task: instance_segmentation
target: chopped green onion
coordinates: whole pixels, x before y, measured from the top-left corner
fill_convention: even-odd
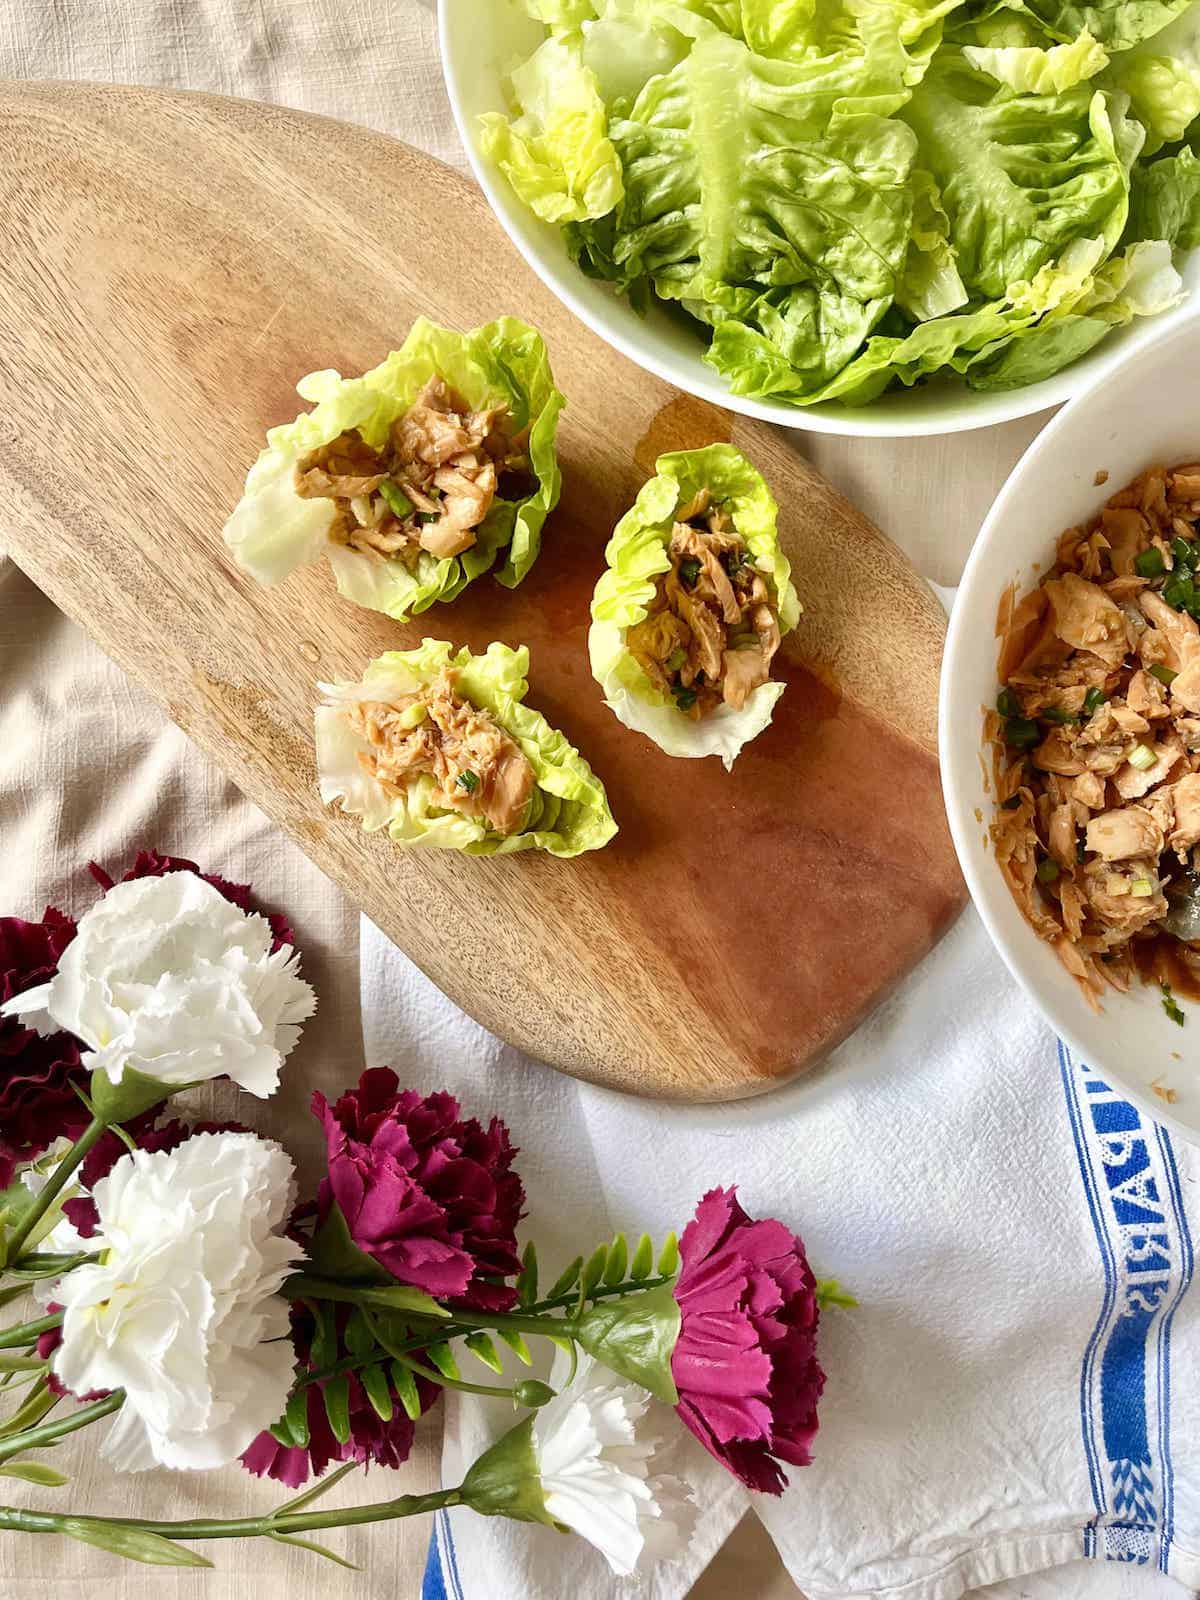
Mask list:
[[[1022,800],[1022,794],[1018,791],[1002,802],[1002,808],[1008,810],[1014,810],[1020,807]]]
[[[1036,876],[1039,882],[1048,884],[1057,880],[1060,875],[1060,869],[1056,861],[1048,857],[1040,862],[1036,870]]]
[[[1040,734],[1036,723],[1023,717],[1010,717],[1005,725],[1005,740],[1010,747],[1018,749],[1029,748],[1039,742]]]
[[[379,493],[395,516],[402,520],[413,512],[413,504],[400,488],[389,479],[384,479],[379,488]]]
[[[1137,897],[1148,897],[1154,894],[1154,885],[1150,879],[1143,877],[1132,880],[1130,884],[1130,895]]]
[[[1176,537],[1171,544],[1171,551],[1176,563],[1182,563],[1194,568],[1196,564],[1196,550],[1194,545],[1180,537]]]
[[[1038,715],[1040,720],[1053,724],[1062,725],[1073,723],[1078,720],[1074,714],[1060,707],[1046,707]]]
[[[694,587],[699,577],[701,569],[701,564],[698,558],[689,557],[680,562],[679,569],[679,575],[681,580],[689,589]]]
[[[1166,570],[1165,558],[1161,550],[1156,546],[1152,546],[1138,554],[1133,563],[1134,570],[1139,576],[1150,579],[1159,576]]]
[[[1154,749],[1143,743],[1138,743],[1127,757],[1129,765],[1140,771],[1146,771],[1155,765],[1158,757]]]
[[[1163,664],[1155,663],[1147,669],[1150,674],[1165,686],[1169,686],[1178,674]]]
[[[417,523],[421,525],[426,525],[438,521],[441,514],[436,512],[419,512],[416,516]]]
[[[1107,696],[1098,686],[1089,689],[1084,699],[1082,708],[1084,716],[1090,718],[1101,705],[1107,702]]]
[[[678,672],[687,662],[687,652],[681,647],[677,647],[668,657],[666,661],[666,668],[673,673]]]
[[[677,706],[681,711],[688,711],[695,705],[697,698],[696,692],[689,688],[678,688],[673,691],[674,698]]]
[[[1003,688],[996,699],[996,708],[1000,715],[1007,718],[1020,716],[1022,712],[1022,707],[1017,697],[1010,688]]]
[[[1186,1017],[1173,995],[1170,985],[1164,981],[1160,986],[1162,993],[1162,1002],[1164,1010],[1169,1019],[1181,1027],[1185,1025]]]
[[[480,786],[480,780],[475,772],[467,770],[457,775],[455,782],[468,793],[474,793]]]

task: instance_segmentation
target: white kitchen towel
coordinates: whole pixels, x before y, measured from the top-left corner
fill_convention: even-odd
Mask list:
[[[392,1064],[415,1088],[449,1087],[475,1115],[500,1114],[510,1123],[529,1197],[528,1236],[537,1238],[549,1269],[618,1229],[678,1230],[707,1188],[734,1182],[750,1215],[776,1215],[803,1236],[817,1274],[839,1277],[860,1305],[824,1314],[819,1351],[828,1375],[813,1466],[794,1472],[782,1498],[754,1497],[754,1505],[808,1600],[855,1596],[949,1600],[977,1586],[1088,1557],[1098,1563],[1085,1594],[1131,1593],[1126,1567],[1143,1567],[1147,1597],[1200,1586],[1200,1290],[1192,1291],[1193,1238],[1200,1221],[1200,1151],[1170,1135],[1062,1050],[1000,963],[970,910],[911,980],[842,1046],[822,1073],[759,1100],[706,1108],[656,1104],[577,1084],[521,1056],[466,1019],[371,924],[363,924],[363,1007],[369,1062]],[[426,1581],[425,1600],[607,1600],[630,1592],[581,1541],[456,1511],[438,1518]],[[701,1463],[702,1535],[683,1566],[655,1568],[641,1586],[651,1600],[682,1597],[740,1516],[748,1499],[702,1451],[687,1449],[686,1471]],[[453,1483],[504,1420],[471,1399],[449,1407],[443,1477]]]

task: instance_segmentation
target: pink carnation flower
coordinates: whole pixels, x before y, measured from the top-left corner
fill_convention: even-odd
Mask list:
[[[680,1417],[706,1448],[752,1490],[779,1494],[788,1481],[778,1461],[801,1467],[811,1462],[810,1447],[818,1427],[817,1406],[825,1378],[816,1356],[818,1310],[815,1281],[801,1241],[777,1220],[751,1220],[740,1207],[733,1188],[711,1190],[701,1201],[680,1242],[682,1267],[673,1291],[681,1312],[681,1329],[672,1360]]]
[[[486,1129],[476,1119],[462,1120],[458,1100],[442,1092],[423,1097],[414,1091],[400,1091],[396,1074],[386,1067],[365,1071],[357,1087],[331,1106],[320,1092],[314,1094],[312,1106],[326,1133],[328,1175],[318,1191],[318,1224],[325,1219],[334,1201],[342,1209],[353,1243],[399,1281],[422,1289],[436,1297],[483,1309],[505,1311],[516,1302],[516,1288],[501,1281],[521,1271],[515,1235],[524,1200],[523,1185],[510,1166],[516,1153],[504,1124],[494,1118]]]

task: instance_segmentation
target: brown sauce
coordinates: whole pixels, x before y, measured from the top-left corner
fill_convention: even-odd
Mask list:
[[[1133,946],[1134,962],[1142,982],[1160,985],[1166,983],[1176,997],[1200,1002],[1200,960],[1194,966],[1185,960],[1185,952],[1189,949],[1171,934],[1162,931],[1149,939],[1136,941]],[[1198,952],[1192,951],[1195,961]]]

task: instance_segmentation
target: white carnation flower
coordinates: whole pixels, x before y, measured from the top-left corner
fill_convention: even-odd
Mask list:
[[[618,1380],[588,1357],[581,1357],[575,1381],[534,1415],[532,1440],[548,1514],[598,1547],[615,1573],[627,1577],[644,1557],[649,1562],[679,1558],[694,1529],[695,1509],[688,1484],[676,1477],[650,1474],[650,1464],[662,1441],[642,1425],[652,1398],[643,1388]],[[567,1358],[560,1352],[550,1381],[554,1387],[565,1378]]]
[[[170,1152],[137,1151],[122,1157],[92,1191],[100,1223],[87,1248],[103,1252],[101,1261],[75,1268],[56,1283],[55,1298],[63,1307],[62,1341],[52,1358],[55,1375],[75,1394],[122,1388],[126,1398],[101,1451],[119,1470],[138,1471],[158,1464],[180,1469],[210,1469],[232,1462],[283,1413],[294,1372],[287,1303],[276,1294],[298,1249],[278,1233],[292,1205],[295,1169],[282,1148],[249,1133],[196,1134]]]
[[[76,937],[66,949],[52,981],[14,997],[0,1011],[44,1032],[66,1029],[87,1044],[82,1063],[118,1084],[127,1068],[167,1085],[178,1086],[227,1075],[242,1088],[265,1098],[277,1088],[281,1065],[315,1007],[314,991],[298,975],[299,957],[289,944],[271,954],[272,934],[266,919],[240,910],[194,872],[179,871],[114,885],[79,921]]]

